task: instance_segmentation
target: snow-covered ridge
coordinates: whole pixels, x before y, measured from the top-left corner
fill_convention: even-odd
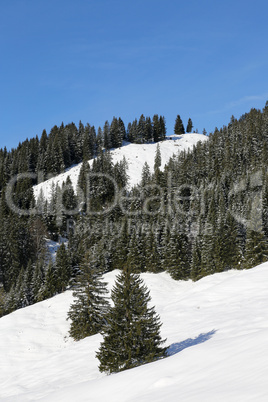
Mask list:
[[[98,360],[94,357],[102,339],[100,334],[75,342],[68,337],[69,323],[66,319],[67,312],[72,301],[72,292],[68,291],[50,299],[17,311],[0,319],[0,332],[1,336],[0,349],[0,402],[14,401],[81,402],[152,402],[176,402],[180,400],[186,402],[244,402],[251,401],[266,402],[268,398],[268,262],[250,270],[225,272],[206,277],[197,282],[187,281],[175,281],[166,273],[156,274],[146,273],[141,275],[150,291],[153,303],[162,320],[162,335],[170,346],[168,358],[116,374],[108,376],[98,371]],[[118,271],[113,271],[104,276],[111,290]]]
[[[120,148],[115,149],[111,151],[112,159],[114,163],[119,162],[125,157],[128,164],[129,188],[139,183],[141,179],[142,167],[146,161],[153,172],[154,161],[157,143],[141,144],[125,143],[125,145]],[[167,139],[158,143],[160,147],[162,164],[160,169],[163,169],[165,165],[173,155],[181,151],[191,149],[200,141],[205,141],[209,138],[201,134],[193,133],[188,134],[167,136]],[[62,182],[66,182],[68,176],[70,177],[74,190],[76,190],[78,179],[82,163],[68,169],[63,173],[44,182],[34,187],[34,193],[36,200],[42,190],[45,199],[50,199],[52,187],[52,184],[62,186]],[[94,162],[90,159],[89,163],[90,165]]]

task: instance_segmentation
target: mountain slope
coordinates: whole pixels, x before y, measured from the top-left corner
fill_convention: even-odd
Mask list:
[[[143,166],[146,161],[153,172],[154,161],[157,144],[159,144],[161,153],[162,164],[160,169],[163,169],[165,165],[173,155],[181,151],[191,149],[200,141],[205,141],[209,138],[201,134],[192,133],[194,134],[173,135],[166,138],[168,139],[159,143],[143,144],[124,143],[126,144],[120,148],[115,149],[111,151],[112,159],[114,163],[121,161],[125,157],[128,163],[129,187],[131,187],[139,183],[141,179],[141,175]],[[75,191],[79,175],[82,164],[80,163],[65,172],[34,187],[34,193],[36,200],[42,188],[44,198],[49,199],[51,195],[52,183],[61,185],[66,180],[69,175]],[[89,162],[90,166],[94,160],[90,160]]]
[[[0,319],[1,344],[0,380],[1,386],[0,401],[65,401],[124,402],[179,401],[255,401],[266,401],[268,396],[267,378],[268,374],[268,262],[247,271],[230,271],[206,277],[197,282],[172,280],[167,273],[142,275],[151,293],[152,301],[163,322],[162,335],[170,346],[168,358],[127,371],[109,376],[99,373],[95,353],[99,346],[101,339],[100,335],[93,336],[78,342],[72,341],[68,336],[69,323],[65,319],[73,296],[70,291],[40,303],[17,311]],[[111,289],[117,272],[113,271],[105,275]]]

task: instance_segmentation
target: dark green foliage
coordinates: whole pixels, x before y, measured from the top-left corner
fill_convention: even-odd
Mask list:
[[[56,268],[55,272],[56,280],[56,292],[60,292],[65,290],[68,284],[71,277],[71,266],[67,250],[64,243],[62,243],[58,249],[57,251],[56,258]]]
[[[268,108],[267,103],[262,111],[254,109],[237,120],[232,116],[229,124],[211,133],[207,142],[197,144],[191,152],[183,152],[171,158],[165,167],[161,165],[161,154],[156,153],[154,172],[150,172],[148,163],[143,166],[141,183],[132,189],[123,190],[127,183],[126,161],[114,164],[108,149],[122,145],[123,140],[140,143],[157,142],[166,139],[165,117],[155,114],[152,119],[142,114],[125,128],[122,119],[114,117],[111,124],[106,120],[103,128],[96,131],[94,126],[80,122],[78,127],[73,123],[53,127],[48,135],[45,129],[40,138],[28,139],[9,152],[5,148],[0,150],[0,282],[7,312],[53,295],[65,289],[70,278],[75,276],[87,252],[93,248],[98,251],[96,259],[104,272],[130,264],[134,272],[167,270],[176,279],[192,278],[196,280],[206,275],[234,268],[247,268],[267,260],[268,218],[268,186],[267,182],[268,140]],[[55,185],[50,201],[41,193],[38,200],[34,200],[32,185],[60,172],[72,165],[83,162],[78,181],[78,189],[73,189],[68,178],[62,187]],[[49,264],[46,255],[45,238],[58,240],[59,236],[67,237],[71,248],[59,251],[57,263]],[[31,211],[28,216],[9,207],[10,199],[18,209],[36,208],[37,216]],[[186,131],[178,114],[174,133],[181,134]],[[10,191],[9,180],[18,177]],[[192,131],[192,123],[190,118],[186,130]],[[94,158],[90,168],[86,160]],[[26,176],[27,171],[33,174],[30,178]]]
[[[256,231],[249,229],[247,232],[246,246],[245,255],[245,261],[243,265],[246,268],[251,268],[264,262],[268,260],[268,245],[266,237],[262,231]]]
[[[118,275],[112,293],[112,299],[114,306],[110,308],[107,318],[107,323],[104,327],[103,332],[104,339],[96,355],[100,362],[99,368],[101,372],[105,372],[110,373],[117,372],[151,362],[165,356],[166,350],[162,345],[165,341],[161,340],[160,331],[161,325],[159,316],[156,313],[154,307],[147,307],[151,299],[148,290],[138,275],[130,272],[129,266],[126,266],[124,270]]]
[[[56,295],[57,291],[57,280],[55,267],[53,266],[53,262],[50,260],[44,276],[44,281],[40,290],[38,299],[40,300],[44,300],[53,296]]]
[[[156,153],[155,152],[154,166],[154,170],[155,172],[159,170],[162,162],[161,161],[161,153],[160,149],[159,144],[157,144]]]
[[[175,228],[172,228],[170,235],[169,240],[166,251],[165,261],[166,265],[166,269],[170,274],[172,278],[178,280],[185,279],[189,278],[190,272],[190,253],[188,240],[186,234],[177,232]]]
[[[74,303],[72,304],[68,313],[68,317],[71,321],[70,332],[70,336],[77,340],[79,340],[91,335],[99,333],[105,323],[106,317],[108,310],[109,304],[105,295],[107,294],[106,283],[102,281],[101,277],[102,273],[93,253],[89,259],[88,255],[81,266],[81,270],[75,282],[75,289],[73,293],[74,298]]]
[[[143,167],[142,170],[141,186],[144,187],[150,183],[151,179],[151,175],[150,168],[147,162],[145,162]]]
[[[189,118],[188,121],[186,131],[187,133],[191,133],[193,128],[193,124],[191,118]]]
[[[180,115],[177,115],[175,122],[174,131],[175,134],[180,135],[178,134],[183,134],[185,133],[185,129],[182,121]]]

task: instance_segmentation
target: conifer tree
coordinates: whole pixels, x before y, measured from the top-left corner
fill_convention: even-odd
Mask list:
[[[188,121],[186,131],[187,133],[191,133],[193,128],[193,124],[191,118],[189,118]]]
[[[150,117],[146,117],[145,128],[145,141],[147,142],[152,141],[153,137],[153,129],[152,122]]]
[[[56,274],[57,282],[56,289],[59,293],[60,292],[65,290],[71,277],[71,268],[68,254],[64,243],[62,243],[58,249],[57,251],[56,258]]]
[[[71,319],[70,336],[77,340],[79,340],[91,335],[99,333],[105,323],[105,318],[108,312],[109,304],[105,295],[107,294],[106,283],[102,281],[102,271],[100,266],[96,262],[94,254],[90,257],[86,256],[82,265],[80,273],[77,278],[75,288],[73,295],[75,299],[69,310],[67,319]]]
[[[151,179],[151,175],[150,168],[147,162],[145,160],[145,162],[142,169],[141,182],[141,186],[143,187],[149,184]]]
[[[96,150],[97,156],[102,151],[104,138],[103,137],[103,132],[101,128],[102,127],[98,127],[98,129],[96,139]]]
[[[267,241],[262,230],[258,231],[252,230],[248,227],[247,234],[245,256],[244,268],[251,268],[264,262],[268,260],[268,246]]]
[[[137,127],[137,142],[139,143],[143,143],[145,138],[146,128],[146,123],[145,116],[142,114],[139,119],[139,121]]]
[[[161,126],[158,114],[155,114],[153,117],[153,136],[154,142],[157,142],[161,140]]]
[[[180,115],[177,115],[174,128],[174,133],[178,135],[180,134],[184,134],[185,133],[185,129],[182,121]]]
[[[43,266],[42,262],[38,263],[34,271],[33,275],[32,286],[33,302],[38,302],[40,298],[41,291],[44,279]]]
[[[158,251],[155,237],[153,231],[148,228],[148,232],[146,233],[145,244],[145,265],[146,271],[152,272],[156,273],[161,271],[162,270],[161,261],[160,255]]]
[[[130,236],[129,249],[128,257],[127,261],[128,265],[132,267],[133,271],[134,272],[138,273],[143,272],[145,271],[144,248],[143,234],[140,228],[136,228],[138,229],[134,229]]]
[[[120,145],[121,147],[123,140],[126,140],[126,131],[125,126],[123,121],[119,116],[118,120],[119,130],[119,135],[121,143],[121,146],[119,143],[119,147]]]
[[[164,116],[160,116],[159,121],[159,125],[160,131],[159,140],[161,141],[165,140],[166,136],[166,125],[165,118]]]
[[[50,259],[46,272],[45,273],[44,282],[39,295],[39,301],[44,300],[53,296],[57,293],[57,279],[55,273],[55,269],[53,265],[53,263]]]
[[[100,362],[99,369],[102,372],[112,373],[131,368],[165,357],[167,349],[161,346],[165,341],[161,340],[160,331],[161,325],[159,316],[156,313],[154,307],[148,307],[148,304],[151,300],[148,289],[138,275],[131,272],[130,266],[126,266],[122,272],[117,277],[111,296],[114,306],[110,308],[107,318],[107,322],[102,332],[104,338],[99,350],[96,355]]]
[[[154,165],[154,169],[155,173],[159,170],[162,162],[161,161],[161,153],[159,144],[157,144],[157,146],[155,154]]]
[[[173,279],[180,280],[189,278],[190,273],[190,259],[189,246],[187,236],[183,233],[178,232],[175,227],[172,227],[169,242],[166,251],[166,268],[168,272],[169,272]]]
[[[112,143],[110,133],[110,125],[108,121],[106,120],[104,125],[103,132],[103,145],[106,150],[108,150],[112,148]]]
[[[201,268],[201,249],[199,237],[198,235],[195,239],[193,246],[192,254],[191,269],[191,273],[190,275],[192,280],[195,281],[201,278],[202,277]]]
[[[117,118],[113,117],[113,119],[110,126],[110,132],[111,144],[113,148],[117,148],[121,146],[123,141],[122,132],[120,131],[119,122]]]

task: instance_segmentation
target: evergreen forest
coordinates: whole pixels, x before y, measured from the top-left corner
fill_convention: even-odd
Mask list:
[[[146,163],[143,167],[141,183],[128,190],[127,162],[113,163],[110,150],[122,146],[124,141],[140,144],[152,142],[165,141],[167,135],[164,116],[154,115],[152,119],[143,115],[126,126],[121,118],[115,118],[96,130],[94,126],[80,122],[77,128],[74,123],[53,127],[48,135],[45,129],[41,136],[25,141],[10,151],[5,148],[0,151],[0,316],[45,299],[72,287],[76,289],[77,303],[68,315],[78,327],[72,326],[73,336],[78,339],[91,333],[92,327],[88,329],[83,323],[83,310],[79,309],[79,302],[86,303],[87,295],[80,290],[90,281],[96,283],[104,310],[108,308],[100,275],[115,269],[131,272],[134,276],[143,272],[159,272],[166,271],[176,280],[197,280],[207,275],[232,269],[248,269],[268,259],[268,101],[262,111],[253,109],[237,119],[232,116],[229,123],[209,134],[208,141],[197,144],[192,151],[185,151],[173,156],[161,171],[161,153],[158,147],[155,157],[154,171],[150,172]],[[73,188],[70,179],[53,189],[51,200],[47,200],[41,195],[35,200],[33,190],[34,185],[60,173],[77,163],[82,163],[77,189]],[[48,258],[47,245],[50,240],[58,241],[64,238],[54,259]],[[174,127],[174,134],[185,134],[184,126],[178,114]],[[101,312],[93,324],[98,332],[106,322]],[[190,118],[185,132],[192,132],[193,124]],[[95,158],[90,168],[87,160]]]

